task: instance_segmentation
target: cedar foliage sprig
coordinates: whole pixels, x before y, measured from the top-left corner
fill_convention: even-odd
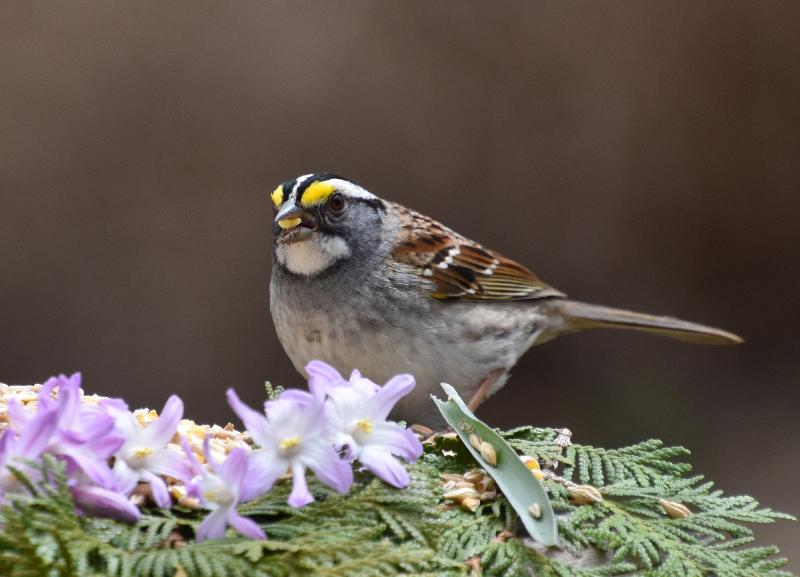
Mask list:
[[[280,485],[260,498],[240,506],[239,512],[256,520],[270,536],[265,542],[235,537],[195,544],[193,537],[200,514],[189,510],[145,510],[137,525],[76,515],[62,463],[48,457],[36,466],[44,478],[29,495],[9,494],[0,516],[0,574],[15,577],[82,577],[87,576],[158,577],[206,576],[211,577],[324,577],[450,576],[521,577],[593,577],[634,574],[649,577],[789,577],[774,547],[747,547],[754,537],[749,523],[767,523],[792,517],[759,507],[753,498],[727,496],[699,476],[689,476],[690,466],[677,460],[688,453],[653,440],[615,451],[558,443],[558,430],[524,427],[502,434],[515,449],[546,464],[544,482],[559,517],[559,535],[565,551],[537,547],[520,534],[516,514],[501,495],[471,513],[442,498],[441,473],[462,473],[476,464],[457,439],[440,437],[427,444],[424,458],[409,468],[413,481],[406,490],[395,489],[368,475],[359,475],[350,494],[344,497],[311,480],[310,487],[318,501],[298,510],[286,505],[288,484]],[[589,483],[601,492],[603,501],[578,506],[570,499],[569,486]],[[680,502],[692,512],[687,517],[669,518],[659,501]]]

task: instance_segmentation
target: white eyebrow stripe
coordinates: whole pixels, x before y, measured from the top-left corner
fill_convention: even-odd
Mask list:
[[[363,188],[349,181],[336,178],[332,178],[324,181],[334,186],[337,190],[350,197],[372,200],[378,198],[377,197]]]

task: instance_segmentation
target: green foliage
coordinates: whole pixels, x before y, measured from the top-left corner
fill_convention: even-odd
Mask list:
[[[558,430],[523,427],[501,434],[519,453],[536,457],[546,470],[544,482],[557,515],[560,541],[565,550],[534,545],[522,533],[518,517],[503,496],[485,502],[473,513],[442,499],[441,473],[463,473],[477,465],[470,453],[455,437],[437,437],[418,464],[411,466],[412,485],[403,491],[392,488],[366,474],[358,474],[351,494],[343,497],[311,480],[310,487],[318,501],[298,511],[285,504],[290,487],[284,482],[263,497],[240,507],[240,512],[254,518],[270,536],[266,541],[252,541],[230,533],[226,539],[195,544],[192,536],[204,513],[176,508],[172,512],[145,510],[137,526],[76,515],[61,465],[49,459],[40,468],[47,480],[35,486],[31,494],[10,496],[3,508],[0,535],[0,575],[12,577],[194,577],[324,577],[454,576],[517,577],[592,577],[633,574],[649,577],[787,577],[774,547],[747,547],[753,532],[746,524],[770,522],[791,517],[760,508],[753,498],[727,496],[698,476],[688,476],[689,466],[674,460],[687,452],[650,441],[615,451],[576,445],[566,446]],[[568,486],[590,483],[602,492],[603,501],[579,506],[569,501]],[[658,503],[664,499],[684,504],[692,515],[671,519]]]

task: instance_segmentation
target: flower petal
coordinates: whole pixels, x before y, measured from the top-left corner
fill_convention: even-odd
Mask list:
[[[19,443],[18,454],[28,459],[36,459],[44,450],[50,442],[55,432],[58,425],[58,415],[55,409],[39,411],[28,423],[25,429],[19,437]]]
[[[182,400],[177,395],[171,395],[165,404],[160,414],[159,418],[148,424],[144,430],[151,447],[160,447],[167,444],[171,440],[175,433],[179,423],[183,416],[184,408]]]
[[[125,439],[122,435],[114,433],[110,433],[103,436],[90,439],[84,446],[87,451],[91,453],[94,458],[99,459],[108,459],[125,444]]]
[[[423,448],[419,440],[413,432],[394,422],[385,422],[376,425],[367,442],[367,446],[379,448],[412,462],[419,458],[423,452]]]
[[[315,397],[322,398],[328,393],[331,388],[341,385],[346,383],[339,372],[333,367],[319,360],[314,360],[305,365],[305,370],[308,375],[308,388]]]
[[[347,494],[353,481],[353,473],[350,464],[340,458],[329,444],[317,442],[304,447],[300,457],[302,464],[312,469],[315,475],[324,483],[342,494]]]
[[[196,535],[196,541],[199,542],[209,539],[218,539],[224,537],[226,528],[226,524],[227,508],[222,507],[212,511],[203,521],[198,528]]]
[[[265,445],[269,444],[270,430],[269,424],[264,414],[258,412],[243,403],[233,389],[228,389],[226,394],[228,402],[232,410],[237,414],[253,437],[255,441],[261,445]]]
[[[52,397],[53,392],[56,386],[58,386],[61,381],[60,377],[51,377],[44,383],[43,383],[38,395],[39,410],[46,410],[55,406],[55,402]]]
[[[203,439],[203,453],[205,460],[206,464],[210,466],[214,470],[219,466],[215,459],[210,448],[211,437],[206,433]]]
[[[147,468],[153,472],[162,475],[167,475],[179,479],[184,479],[195,475],[194,471],[183,455],[170,447],[165,447],[147,458]]]
[[[227,521],[230,526],[239,533],[247,537],[254,539],[266,539],[266,535],[259,525],[252,520],[238,514],[235,509],[231,508],[228,512],[227,517]]]
[[[370,447],[366,447],[359,456],[359,460],[368,470],[381,479],[389,484],[398,488],[403,488],[409,485],[410,479],[408,473],[403,465],[388,453]]]
[[[85,473],[92,481],[105,488],[111,488],[115,486],[115,479],[113,474],[105,459],[100,460],[96,459],[92,456],[79,451],[73,451],[66,453],[62,453],[65,458],[73,463]]]
[[[238,489],[243,479],[247,475],[248,469],[248,459],[247,452],[242,448],[235,448],[229,454],[224,462],[216,468],[217,473],[226,484],[236,489],[238,494]]]
[[[372,397],[368,401],[370,412],[374,419],[386,419],[389,414],[399,399],[412,391],[415,386],[415,381],[413,376],[409,374],[402,374],[394,377],[388,382]]]
[[[143,430],[132,413],[125,409],[121,409],[115,406],[106,406],[106,413],[114,419],[115,426],[120,433],[127,439],[131,441],[139,438],[142,434]]]
[[[9,460],[9,456],[13,458],[17,439],[15,433],[7,428],[0,433],[0,472]]]
[[[82,510],[96,516],[109,517],[128,522],[137,522],[140,517],[140,512],[125,496],[110,490],[95,486],[79,485],[72,488],[72,496],[77,506]]]
[[[117,459],[114,463],[112,471],[114,478],[114,484],[121,493],[125,495],[130,495],[138,483],[140,476],[139,472],[129,467],[125,461],[121,459]]]
[[[70,429],[77,419],[80,411],[80,374],[77,373],[68,379],[62,376],[59,384],[58,397],[56,403],[59,415],[59,428],[64,429]]]
[[[153,498],[159,508],[168,509],[172,506],[172,501],[165,482],[158,476],[146,470],[142,475],[143,479],[150,483]]]
[[[24,408],[17,398],[11,398],[7,403],[7,419],[10,427],[17,432],[22,432],[27,426],[34,414],[30,411]]]
[[[243,502],[248,501],[257,497],[271,489],[280,476],[286,472],[289,466],[287,461],[275,454],[270,455],[263,450],[256,450],[251,455],[247,474],[240,485],[239,500]]]
[[[191,481],[192,477],[203,474],[204,470],[197,457],[188,442],[187,438],[183,435],[181,435],[181,444],[187,458],[187,462],[190,472],[190,476],[180,479],[186,482]]]
[[[276,403],[287,401],[287,400],[295,403],[300,406],[308,406],[315,398],[311,393],[297,389],[289,389],[282,392],[279,398],[275,400],[268,400],[264,402],[265,413],[273,409]]]
[[[314,497],[308,490],[305,475],[305,467],[301,464],[296,462],[291,465],[292,472],[293,484],[291,493],[288,499],[288,504],[293,507],[300,508],[314,501]]]

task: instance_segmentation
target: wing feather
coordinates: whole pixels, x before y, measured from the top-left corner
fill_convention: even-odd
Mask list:
[[[431,296],[438,299],[495,300],[519,300],[561,296],[565,295],[542,281],[530,270],[518,263],[480,245],[455,232],[430,218],[395,204],[391,204],[400,221],[400,235],[393,255],[397,261],[414,266],[422,277],[430,281],[433,285]]]

